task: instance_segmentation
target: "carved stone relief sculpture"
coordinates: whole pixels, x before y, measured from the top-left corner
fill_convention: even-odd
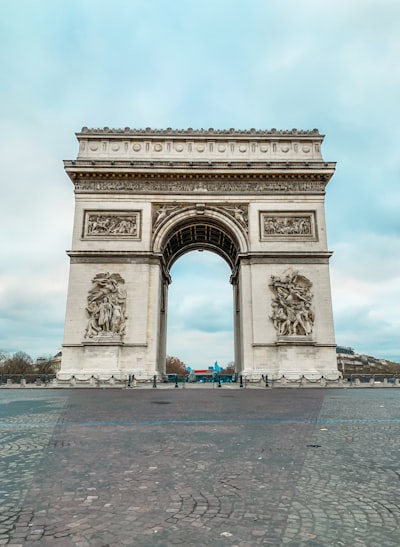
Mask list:
[[[312,284],[310,280],[303,276],[297,271],[290,269],[281,276],[271,276],[271,280],[270,287],[274,295],[272,302],[272,313],[270,317],[277,332],[278,336],[307,336],[311,335],[314,324],[314,314],[312,310],[312,303],[313,295],[311,291]]]
[[[254,180],[237,180],[232,176],[229,181],[213,180],[207,180],[203,181],[189,180],[182,181],[170,180],[165,177],[162,181],[149,178],[144,180],[130,179],[113,180],[90,177],[74,180],[76,192],[95,193],[101,192],[112,193],[120,191],[146,194],[175,192],[184,193],[202,192],[231,194],[235,193],[255,193],[266,192],[276,194],[285,194],[289,192],[302,193],[324,193],[326,182],[322,180],[268,180],[264,181]]]
[[[306,239],[315,237],[315,228],[314,213],[307,213],[302,215],[294,214],[273,214],[261,213],[261,235],[262,239],[275,238],[302,238]]]
[[[233,204],[231,205],[227,205],[220,208],[231,216],[245,229],[246,233],[248,232],[248,206],[241,204]]]
[[[110,213],[92,212],[86,211],[85,216],[85,227],[84,232],[85,236],[96,236],[109,237],[124,236],[138,239],[139,235],[140,216],[139,212],[133,213]]]
[[[105,336],[119,339],[124,335],[126,318],[125,314],[126,308],[126,289],[124,288],[125,280],[117,273],[111,274],[107,272],[97,274],[92,281],[93,285],[92,289],[88,293],[86,310],[88,318],[85,334],[85,338],[100,338]]]
[[[178,210],[180,206],[168,205],[160,205],[153,208],[153,230],[157,228],[170,214]]]
[[[245,204],[236,204],[236,203],[223,206],[219,206],[219,204],[210,203],[206,205],[211,209],[216,209],[234,218],[244,229],[247,234],[248,228],[248,206]],[[186,207],[182,204],[172,205],[161,205],[155,204],[153,207],[153,231],[167,219],[171,214],[181,210],[190,209],[190,207]],[[197,213],[204,214],[204,210],[206,206],[203,202],[202,204],[196,204]]]

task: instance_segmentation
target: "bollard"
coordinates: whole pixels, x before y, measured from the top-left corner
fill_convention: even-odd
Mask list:
[[[243,377],[241,374],[239,378],[240,380],[240,388],[243,388]]]
[[[156,388],[157,388],[157,377],[155,374],[153,377],[153,386],[151,387]]]

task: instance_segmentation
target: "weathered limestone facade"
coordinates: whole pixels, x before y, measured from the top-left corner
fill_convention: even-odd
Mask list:
[[[237,371],[248,377],[320,375],[337,377],[337,371],[331,299],[324,205],[325,187],[334,172],[335,164],[323,160],[321,153],[322,135],[317,131],[153,130],[82,129],[78,134],[79,152],[77,159],[65,162],[65,168],[75,187],[76,201],[69,284],[61,374],[123,376],[134,373],[137,378],[150,378],[165,371],[167,305],[170,267],[182,254],[195,249],[211,250],[223,257],[231,267],[235,322],[235,361]]]

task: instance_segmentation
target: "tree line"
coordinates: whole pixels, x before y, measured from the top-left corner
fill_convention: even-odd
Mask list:
[[[0,350],[0,374],[9,375],[44,374],[52,374],[56,373],[56,367],[52,357],[47,356],[39,357],[35,363],[30,355],[22,351],[10,354]]]
[[[31,356],[23,351],[19,351],[12,354],[0,350],[0,374],[9,375],[44,374],[55,374],[57,370],[52,356],[44,356],[40,357],[34,362]],[[180,376],[189,376],[189,370],[187,370],[187,366],[182,360],[175,356],[166,356],[166,374],[176,374]],[[233,364],[229,363],[227,367],[219,373],[221,374],[234,374]]]

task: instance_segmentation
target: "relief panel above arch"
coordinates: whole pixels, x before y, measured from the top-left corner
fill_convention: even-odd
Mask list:
[[[85,210],[83,218],[82,237],[85,239],[124,239],[141,240],[141,211],[123,210]]]
[[[276,240],[293,241],[299,240],[306,241],[318,241],[318,235],[316,217],[315,211],[259,211],[260,224],[260,241],[267,241]]]
[[[245,233],[248,234],[248,203],[194,203],[189,205],[175,202],[169,203],[156,203],[152,204],[152,229],[153,233],[168,220],[178,213],[191,212],[195,211],[198,216],[204,215],[208,212],[213,211],[227,216],[242,228]]]

